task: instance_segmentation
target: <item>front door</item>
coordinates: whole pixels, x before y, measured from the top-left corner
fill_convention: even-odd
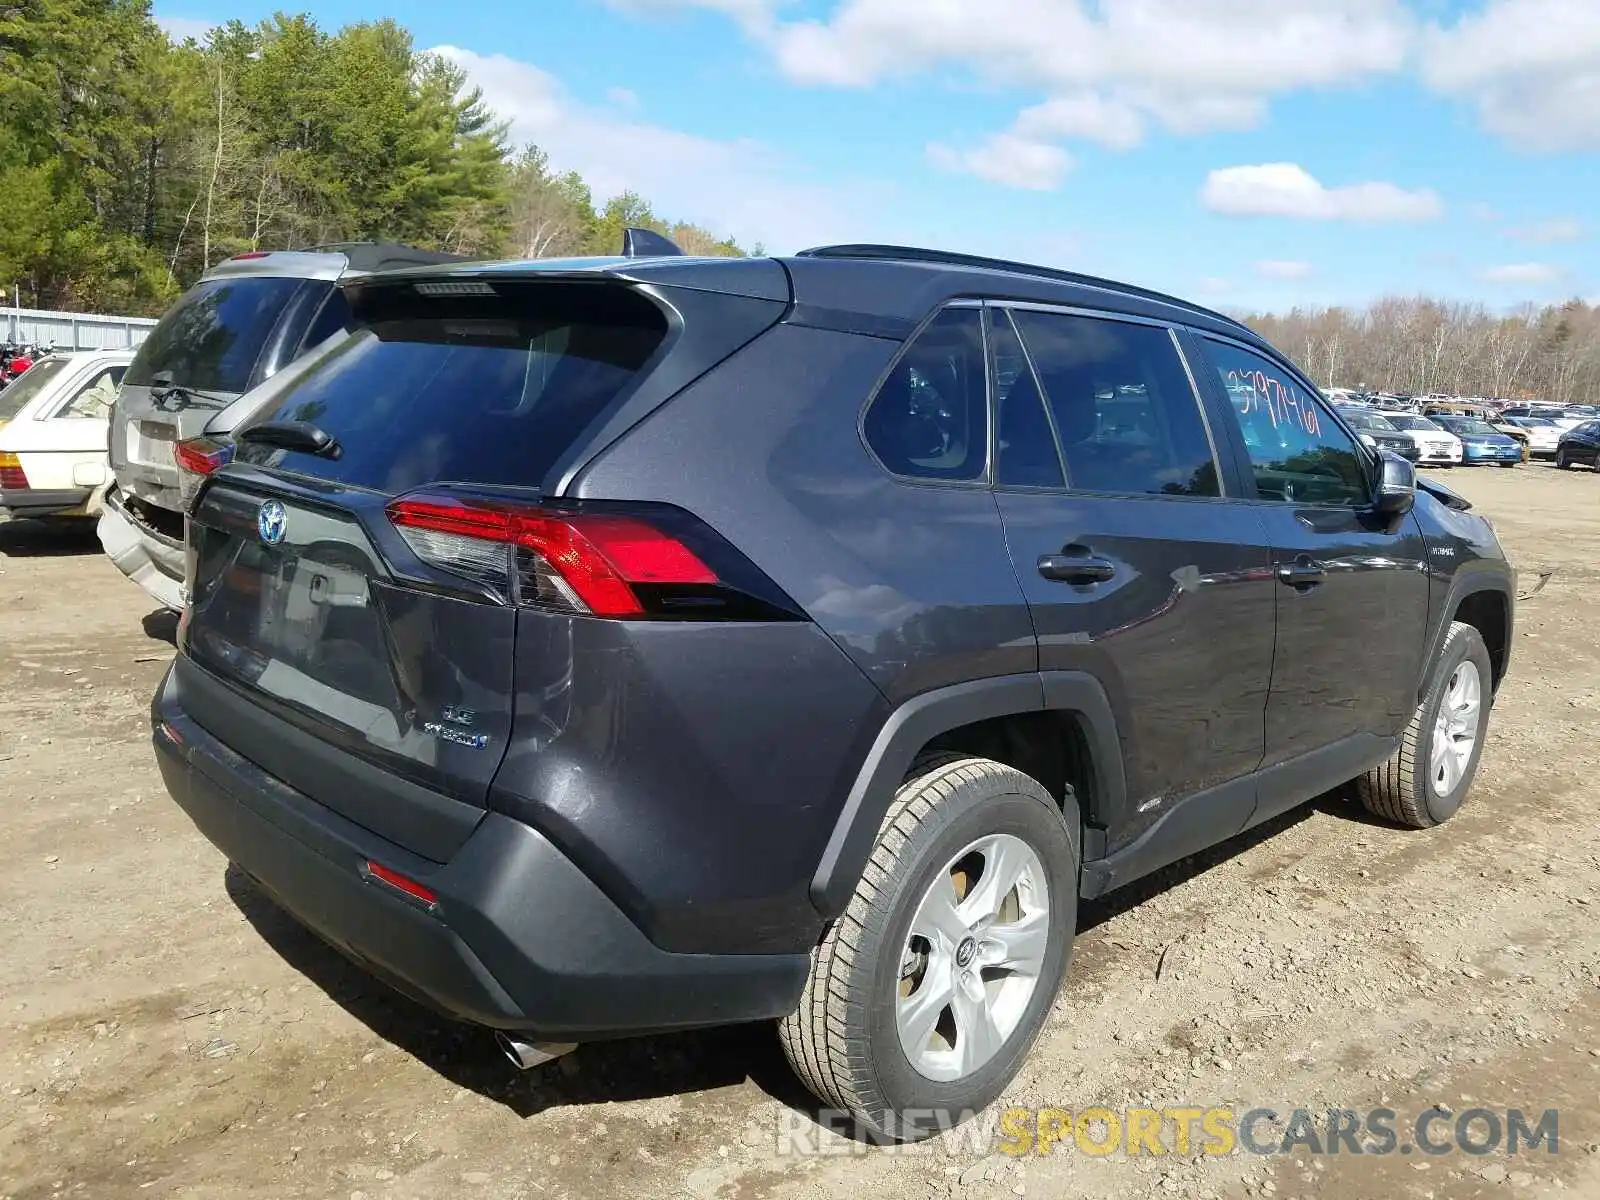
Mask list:
[[[1262,527],[1254,505],[1225,494],[1204,415],[1171,332],[1162,326],[1018,307],[988,309],[997,407],[996,492],[1012,557],[1037,632],[1041,671],[1082,671],[1101,681],[1115,712],[1124,749],[1127,811],[1108,833],[1108,851],[1123,847],[1199,792],[1250,775],[1263,758],[1263,721],[1272,664],[1274,589]],[[1215,797],[1191,824],[1197,845],[1177,848],[1172,856],[1227,837],[1244,825],[1254,805],[1248,784]]]
[[[1379,522],[1367,513],[1373,482],[1373,460],[1289,368],[1266,355],[1222,339],[1199,338],[1217,380],[1227,391],[1236,425],[1229,435],[1241,441],[1257,496],[1256,511],[1266,528],[1277,585],[1276,652],[1266,719],[1266,768],[1344,745],[1353,760],[1372,755],[1380,739],[1397,735],[1412,717],[1427,639],[1428,587],[1425,544],[1414,516]]]

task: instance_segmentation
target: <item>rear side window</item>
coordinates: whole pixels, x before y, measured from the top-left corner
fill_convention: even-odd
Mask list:
[[[666,336],[666,321],[655,304],[631,289],[611,285],[499,283],[497,297],[419,297],[399,288],[376,288],[356,317],[362,327],[285,391],[277,406],[250,421],[307,421],[339,442],[339,457],[332,458],[241,441],[240,459],[394,494],[431,482],[463,482],[502,486],[537,486],[583,431],[636,377]]]
[[[1041,384],[1066,465],[1067,487],[1080,491],[1141,494],[1219,496],[1219,478],[1196,395],[1168,331],[1158,327],[1063,314],[1017,310],[1013,316]]]
[[[949,307],[936,316],[908,346],[867,409],[862,427],[867,442],[882,464],[896,475],[932,480],[972,481],[984,477],[987,451],[987,390],[981,309]]]
[[[169,373],[175,386],[222,393],[241,393],[247,388],[258,359],[286,304],[304,282],[298,278],[243,277],[208,280],[191,289],[166,313],[138,351],[124,381],[131,386],[149,386],[157,375]]]
[[[128,368],[119,365],[96,372],[95,376],[80,388],[58,415],[62,417],[96,419],[107,417],[115,401],[118,388]]]

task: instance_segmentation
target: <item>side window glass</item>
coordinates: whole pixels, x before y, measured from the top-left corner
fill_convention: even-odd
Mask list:
[[[118,387],[126,371],[126,367],[118,366],[99,372],[87,385],[80,389],[59,415],[64,417],[98,419],[107,417],[116,397]]]
[[[1029,487],[1063,487],[1065,483],[1058,449],[1035,379],[1007,311],[990,309],[990,332],[993,363],[997,437],[996,483],[1002,485]]]
[[[1067,487],[1081,491],[1167,495],[1220,496],[1218,473],[1196,395],[1167,329],[1088,317],[1017,310],[1013,315],[1044,392],[1066,465]]]
[[[862,426],[868,444],[887,469],[898,475],[931,480],[977,480],[984,476],[987,450],[987,396],[981,310],[974,308],[946,308],[918,334],[886,379],[868,409]]]
[[[1259,496],[1265,499],[1324,505],[1364,505],[1370,497],[1364,459],[1352,439],[1325,415],[1308,393],[1280,367],[1263,356],[1230,344],[1207,339],[1208,349],[1227,392],[1247,445]]]

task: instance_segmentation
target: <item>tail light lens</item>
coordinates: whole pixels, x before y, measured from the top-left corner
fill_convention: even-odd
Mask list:
[[[232,443],[218,439],[205,437],[197,437],[178,442],[174,448],[174,458],[179,468],[198,476],[207,476],[232,459],[234,452]]]
[[[387,505],[387,516],[410,548],[426,565],[488,586],[503,602],[550,611],[613,618],[674,616],[701,619],[791,619],[798,615],[791,602],[747,562],[703,529],[688,530],[692,517],[674,523],[634,513],[559,510],[545,506],[431,493],[403,496]],[[707,559],[732,568],[718,571]]]
[[[24,490],[30,486],[17,454],[9,452],[0,452],[0,488],[11,490]]]

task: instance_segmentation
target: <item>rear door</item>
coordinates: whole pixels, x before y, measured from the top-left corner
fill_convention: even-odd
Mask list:
[[[1085,671],[1103,683],[1114,706],[1124,743],[1129,814],[1111,834],[1111,850],[1134,839],[1198,792],[1248,776],[1260,764],[1273,646],[1273,592],[1263,528],[1252,506],[1231,492],[1213,449],[1208,420],[1171,331],[1158,324],[1021,307],[989,309],[997,374],[997,494],[1016,571],[1033,614],[1042,671]],[[1218,795],[1194,824],[1194,845],[1173,845],[1173,858],[1241,829],[1254,805],[1253,789],[1243,786]]]

